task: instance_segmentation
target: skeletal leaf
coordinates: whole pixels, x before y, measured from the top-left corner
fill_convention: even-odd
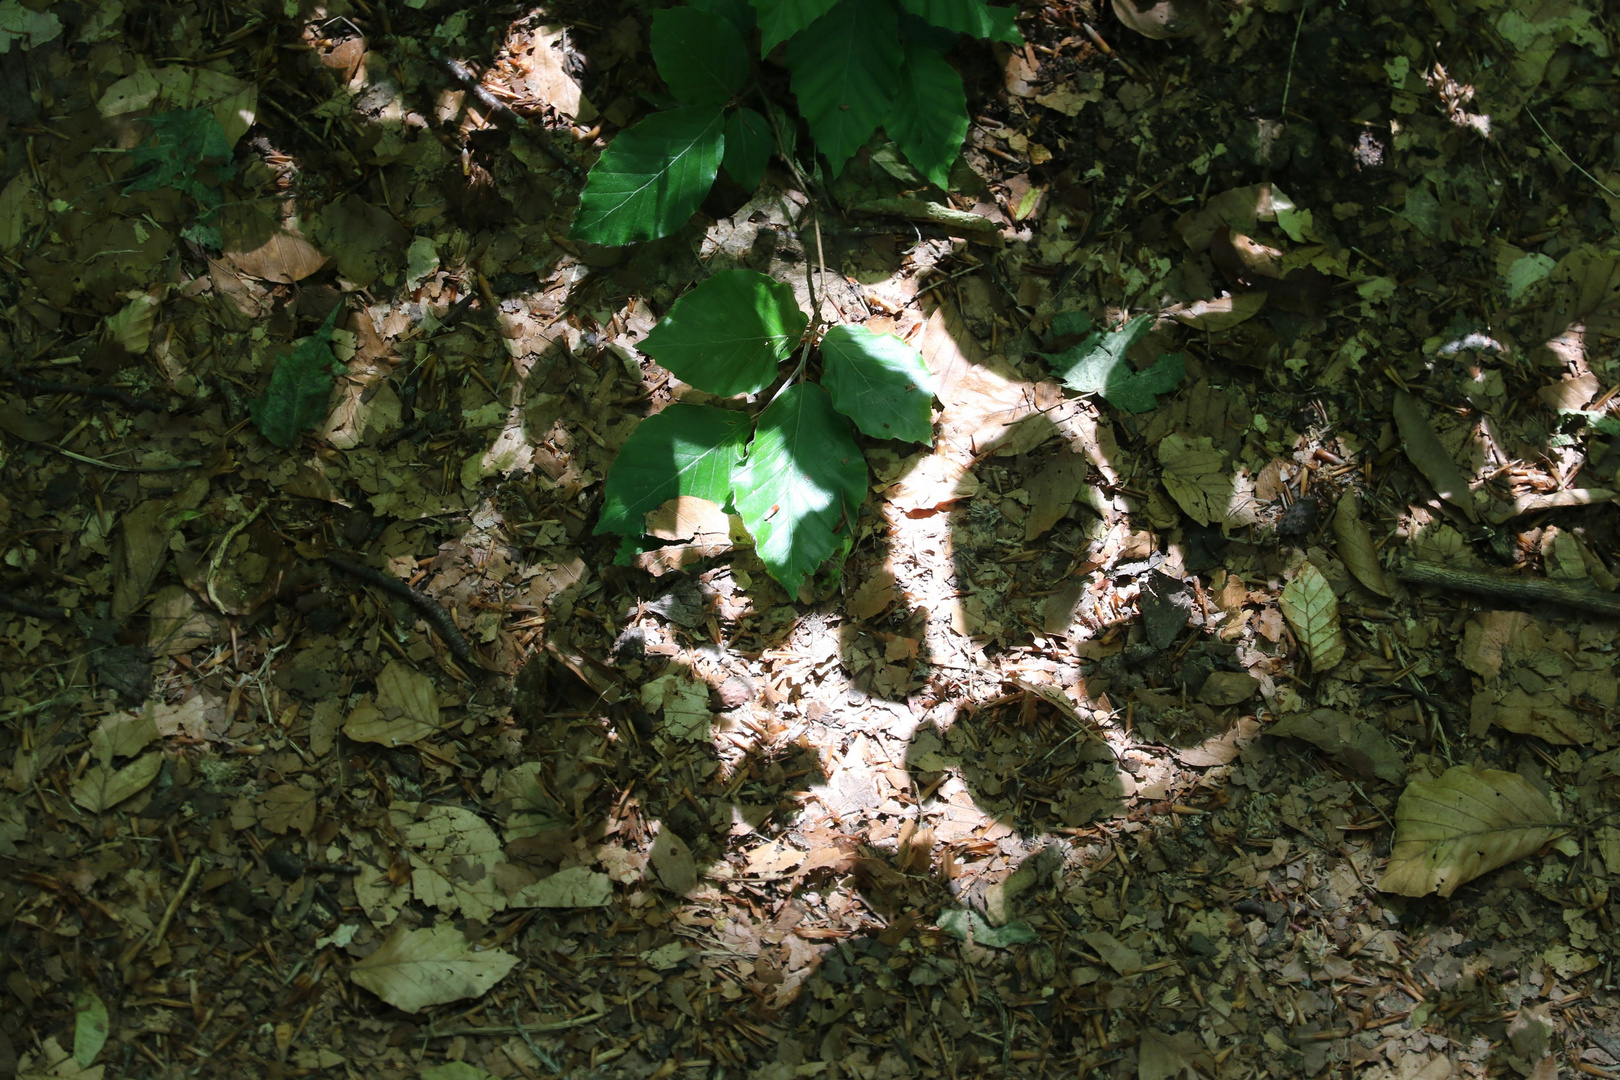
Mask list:
[[[1420,404],[1412,395],[1396,391],[1393,410],[1396,424],[1406,456],[1431,484],[1439,496],[1463,512],[1472,521],[1479,520],[1467,478],[1437,438]]]
[[[1330,669],[1339,663],[1345,653],[1345,643],[1340,629],[1337,601],[1327,580],[1311,563],[1305,562],[1282,593],[1278,605],[1303,645],[1315,671],[1320,672]]]
[[[1337,554],[1358,582],[1371,591],[1385,597],[1391,596],[1389,585],[1378,560],[1376,548],[1369,530],[1360,519],[1355,491],[1347,489],[1341,497],[1337,505],[1333,526],[1338,543]]]
[[[1391,857],[1379,885],[1382,890],[1408,896],[1422,896],[1434,891],[1446,898],[1465,883],[1531,853],[1567,832],[1549,800],[1524,777],[1514,772],[1457,766],[1433,780],[1414,780],[1405,788],[1396,807],[1396,828]]]

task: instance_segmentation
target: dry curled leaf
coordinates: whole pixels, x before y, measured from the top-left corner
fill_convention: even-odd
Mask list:
[[[1379,885],[1382,890],[1408,896],[1423,896],[1433,891],[1446,898],[1465,883],[1531,853],[1567,832],[1552,805],[1525,777],[1513,772],[1456,766],[1435,779],[1415,779],[1404,789],[1396,808],[1396,828],[1391,857]]]
[[[1468,480],[1436,436],[1420,404],[1410,394],[1396,391],[1393,409],[1394,417],[1406,456],[1430,483],[1440,497],[1460,510],[1472,521],[1479,521]]]
[[[1279,607],[1303,645],[1315,672],[1326,671],[1337,665],[1344,656],[1345,644],[1340,628],[1337,600],[1328,581],[1309,561],[1303,563],[1293,579],[1284,589],[1279,600]]]
[[[1359,583],[1374,593],[1387,598],[1392,594],[1378,557],[1376,548],[1370,532],[1359,516],[1356,496],[1353,490],[1346,490],[1337,504],[1333,525],[1337,542],[1337,554],[1351,574]]]

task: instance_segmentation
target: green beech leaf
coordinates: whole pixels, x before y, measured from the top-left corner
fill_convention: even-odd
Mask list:
[[[836,412],[825,390],[813,384],[801,383],[788,387],[761,415],[744,464],[733,473],[733,494],[736,508],[754,539],[756,551],[772,576],[795,598],[806,575],[822,564],[840,545],[839,531],[847,532],[863,498],[867,482],[866,463],[849,430],[848,421]]]
[[[617,245],[660,238],[675,232],[687,222],[712,187],[723,152],[723,111],[714,106],[692,106],[651,114],[636,125],[617,134],[590,172],[569,236],[587,242]]]
[[[748,0],[690,0],[690,7],[724,16],[735,25],[742,34],[746,35],[756,27],[757,23],[755,11]]]
[[[892,101],[900,89],[900,70],[904,56],[897,37],[898,16],[888,3],[869,0],[844,0],[790,41],[784,57],[791,74],[791,86],[817,146],[829,161],[831,175],[835,177],[889,113]]]
[[[919,353],[892,334],[877,334],[864,327],[841,325],[828,330],[821,343],[824,365],[823,382],[836,409],[852,419],[863,433],[876,438],[897,438],[925,444],[932,442],[931,409],[933,379]]]
[[[836,0],[750,0],[758,14],[758,20],[762,36],[761,47],[761,57],[767,56],[776,45],[792,37],[824,15],[834,7]]]
[[[1041,354],[1066,386],[1079,392],[1099,394],[1117,408],[1136,413],[1149,411],[1156,406],[1156,395],[1172,392],[1185,378],[1184,361],[1180,353],[1160,355],[1152,367],[1138,373],[1125,356],[1130,347],[1143,337],[1152,325],[1152,318],[1140,317],[1113,331],[1093,331],[1077,344],[1058,354]],[[1090,327],[1090,319],[1079,313],[1064,313],[1053,320],[1052,330],[1058,334],[1085,333]]]
[[[757,187],[763,176],[772,148],[772,139],[769,123],[764,116],[751,109],[739,108],[728,118],[725,131],[725,148],[723,165],[728,175],[743,188],[751,190]]]
[[[194,195],[208,186],[197,180],[197,168],[207,160],[229,162],[232,151],[231,141],[210,108],[199,107],[153,115],[145,119],[153,134],[131,149],[131,159],[139,175],[127,186],[126,191],[143,191],[171,188]],[[220,171],[227,177],[235,171],[228,166]]]
[[[733,466],[740,459],[749,428],[749,416],[736,411],[678,402],[639,423],[627,440],[607,473],[602,510],[594,534],[611,533],[635,538],[644,534],[644,514],[670,499],[684,494],[724,505],[728,502]]]
[[[1024,40],[1015,23],[1016,9],[1011,7],[992,7],[979,0],[900,0],[901,6],[908,12],[934,25],[980,38],[994,40],[1014,45],[1022,45]]]
[[[957,158],[968,129],[965,93],[960,75],[943,57],[925,46],[913,42],[906,45],[900,87],[883,126],[900,147],[908,160],[939,188],[948,188],[950,170]]]
[[[779,365],[802,336],[809,319],[799,310],[791,286],[752,270],[740,269],[718,272],[681,297],[637,347],[696,389],[723,396],[756,392],[770,383]]]
[[[290,448],[302,432],[316,427],[325,419],[334,375],[347,369],[333,357],[330,346],[336,318],[343,305],[335,306],[317,331],[299,341],[292,350],[278,360],[265,395],[248,402],[251,419],[266,438],[278,447]]]
[[[718,105],[728,100],[747,80],[752,64],[741,34],[735,25],[722,15],[686,6],[659,10],[654,16],[651,34],[651,49],[658,72],[678,100],[687,105]]]

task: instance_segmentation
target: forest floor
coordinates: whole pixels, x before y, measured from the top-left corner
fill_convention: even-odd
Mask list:
[[[1596,2],[1216,0],[1207,38],[1150,40],[1094,0],[1022,5],[1023,47],[961,45],[972,123],[953,194],[925,190],[880,135],[825,192],[802,193],[776,161],[758,194],[722,184],[680,235],[630,249],[585,248],[566,239],[584,170],[655,93],[644,10],[578,3],[537,11],[451,3],[0,2],[0,1048],[0,1077],[639,1077],[1620,1077],[1616,679],[1620,562],[1620,67]],[[643,417],[696,394],[635,349],[675,297],[719,268],[775,272],[828,321],[862,323],[918,347],[938,380],[934,447],[865,442],[872,482],[849,561],[788,598],[713,507],[675,507],[665,545],[622,567],[593,527],[613,454]],[[1138,369],[1176,353],[1185,375],[1143,400],[1131,373],[1079,395],[1052,374],[1084,349],[1072,312],[1100,327],[1153,319],[1128,356]],[[303,355],[336,307],[331,342],[345,369],[276,445],[262,421],[278,360]],[[905,193],[978,216],[973,227],[850,214],[839,208]],[[784,72],[764,64],[765,90],[789,101]]]

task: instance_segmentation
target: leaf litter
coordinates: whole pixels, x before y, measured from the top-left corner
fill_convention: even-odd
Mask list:
[[[484,84],[530,118],[521,130],[498,129],[411,37],[468,47],[441,11],[313,23],[234,12],[147,55],[134,4],[74,24],[17,7],[1,30],[40,88],[7,98],[0,249],[16,277],[3,345],[6,561],[0,673],[0,911],[12,949],[0,1058],[23,1075],[92,1075],[128,1046],[137,1069],[352,1069],[407,1075],[1187,1075],[1419,1075],[1620,1071],[1604,969],[1620,840],[1600,814],[1615,792],[1613,620],[1558,598],[1615,592],[1616,169],[1602,65],[1614,48],[1588,3],[1548,13],[1494,0],[1469,13],[1496,31],[1471,55],[1447,12],[1405,11],[1375,33],[1356,10],[1311,4],[1218,28],[1220,5],[1135,5],[1087,31],[1039,13],[969,92],[974,117],[950,206],[895,178],[883,136],[851,158],[838,197],[870,212],[803,244],[802,195],[779,186],[691,227],[690,249],[581,250],[556,196],[595,149],[567,136],[633,125],[648,92],[644,17],[491,25]],[[770,271],[808,312],[807,264],[825,312],[926,358],[937,405],[871,425],[938,437],[919,454],[869,448],[864,504],[827,527],[848,558],[788,598],[724,518],[724,492],[681,489],[625,511],[655,578],[612,564],[619,541],[592,538],[607,469],[648,416],[717,406],[639,348],[678,294],[719,272]],[[1376,41],[1377,64],[1333,50],[1291,69],[1297,107],[1261,114],[1300,42]],[[1244,86],[1230,101],[1197,50],[1219,43]],[[283,30],[307,49],[275,70],[252,62]],[[1052,379],[1056,339],[1106,330]],[[711,500],[689,537],[678,498]],[[263,102],[301,100],[315,98],[302,120]]]

